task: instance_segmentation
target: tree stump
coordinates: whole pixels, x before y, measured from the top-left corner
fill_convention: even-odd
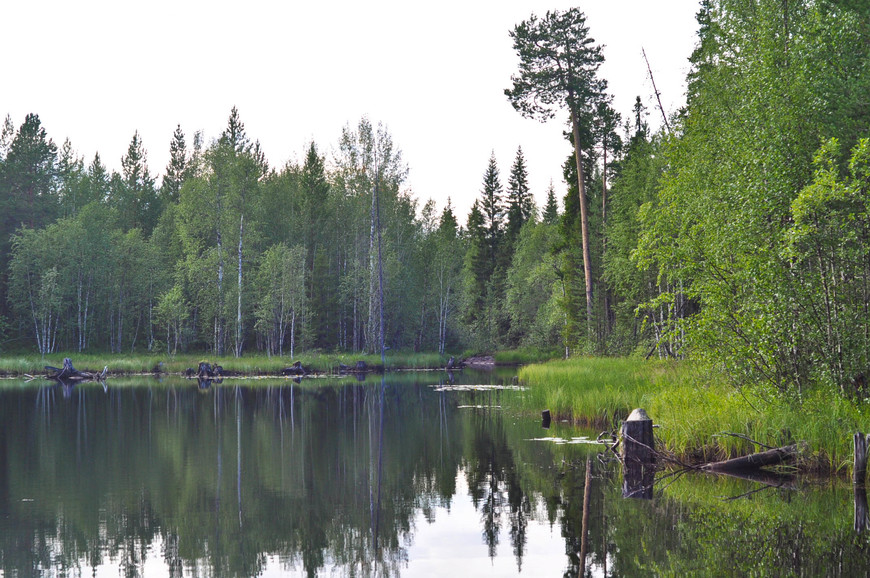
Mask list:
[[[651,419],[643,409],[638,408],[632,411],[628,418],[622,423],[622,455],[624,462],[633,461],[646,464],[655,462],[653,423]]]
[[[639,408],[634,410],[623,423],[621,431],[622,438],[623,478],[624,476],[623,496],[644,499],[652,499],[655,470],[655,455],[653,431],[653,423],[644,410]]]

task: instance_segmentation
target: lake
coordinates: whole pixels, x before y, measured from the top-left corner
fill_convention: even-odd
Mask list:
[[[477,372],[467,370],[449,377],[443,372],[401,372],[358,379],[229,379],[208,385],[177,378],[111,378],[106,385],[57,386],[47,382],[0,382],[0,576],[617,576],[861,576],[870,574],[869,532],[856,530],[855,504],[867,496],[842,480],[779,479],[762,482],[670,470],[658,472],[650,499],[624,498],[621,465],[603,445],[592,443],[599,433],[556,423],[544,430],[538,413],[522,409],[523,390],[510,385],[515,371]],[[588,494],[584,529],[584,497]]]

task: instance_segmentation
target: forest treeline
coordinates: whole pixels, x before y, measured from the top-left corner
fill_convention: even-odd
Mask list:
[[[578,54],[579,85],[567,85],[558,118],[570,117],[561,212],[552,184],[544,207],[535,207],[521,148],[504,176],[493,157],[482,171],[481,183],[473,205],[462,226],[450,203],[444,208],[414,198],[404,185],[407,168],[387,129],[366,119],[344,129],[329,156],[313,141],[300,161],[272,168],[233,108],[224,131],[212,141],[177,129],[170,141],[170,160],[159,180],[149,169],[143,142],[135,133],[118,171],[109,171],[101,158],[80,159],[69,140],[57,148],[34,113],[16,128],[8,116],[0,136],[0,293],[5,349],[35,347],[40,351],[131,350],[202,351],[240,355],[249,350],[289,356],[308,350],[370,352],[378,347],[377,215],[381,216],[386,345],[392,349],[449,350],[530,347],[585,353],[697,357],[718,365],[739,382],[765,382],[784,390],[824,382],[850,394],[863,386],[870,350],[870,103],[870,7],[854,0],[703,0],[698,15],[698,39],[689,64],[687,104],[669,115],[638,97],[633,110],[618,114],[597,69],[603,58],[579,9],[522,22],[511,34],[522,63],[508,97],[523,115],[547,117],[556,95],[528,99],[535,82],[553,84],[527,46],[559,42]],[[664,116],[660,130],[648,126],[651,114]]]

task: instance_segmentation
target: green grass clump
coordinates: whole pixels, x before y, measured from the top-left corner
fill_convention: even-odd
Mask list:
[[[526,396],[529,403],[548,409],[557,416],[564,417],[569,416],[579,421],[594,423],[625,416],[632,408],[643,406],[644,397],[654,390],[656,373],[649,370],[652,366],[638,360],[625,358],[599,358],[585,357],[527,366],[520,369],[518,378],[530,386]],[[667,366],[661,365],[657,371],[665,370]]]
[[[522,365],[534,363],[542,363],[547,361],[560,359],[563,353],[559,350],[550,350],[531,347],[495,352],[494,357],[496,364],[503,365]]]

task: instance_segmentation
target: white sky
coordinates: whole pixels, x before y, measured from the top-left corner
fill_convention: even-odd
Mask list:
[[[3,56],[3,74],[0,83],[0,118],[9,113],[17,129],[27,113],[35,112],[58,147],[68,137],[87,165],[98,150],[108,168],[120,171],[120,161],[137,129],[143,139],[152,175],[163,174],[173,130],[180,123],[190,147],[195,130],[203,130],[207,143],[224,129],[231,107],[237,106],[250,139],[259,141],[273,167],[301,158],[311,139],[330,157],[345,124],[355,127],[362,116],[387,126],[410,169],[407,185],[421,202],[433,197],[441,209],[450,195],[461,223],[480,190],[484,170],[494,150],[504,185],[519,145],[523,147],[533,194],[541,206],[551,179],[560,199],[565,189],[561,167],[571,150],[561,135],[566,126],[560,117],[545,124],[519,116],[503,95],[518,64],[508,31],[529,15],[578,5],[586,14],[591,37],[604,46],[605,62],[600,71],[615,98],[615,107],[626,118],[638,94],[650,109],[649,122],[656,128],[661,122],[640,47],[645,47],[665,109],[671,113],[684,103],[687,60],[695,44],[697,0],[608,0],[569,2],[558,0],[443,0],[429,3],[392,0],[223,1],[159,0],[132,2],[121,0],[30,0],[6,2],[0,20],[0,52]]]

